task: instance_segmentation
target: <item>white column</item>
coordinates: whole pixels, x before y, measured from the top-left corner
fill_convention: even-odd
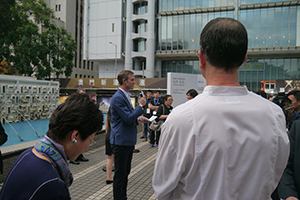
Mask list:
[[[148,21],[147,40],[147,50],[146,67],[146,71],[145,76],[146,74],[147,78],[154,78],[155,57],[155,1],[153,0],[148,0]]]
[[[132,70],[132,58],[131,54],[133,49],[132,32],[133,28],[132,27],[132,23],[133,7],[132,0],[127,0],[127,8],[126,25],[126,30],[125,53],[125,62],[124,69],[127,70]]]

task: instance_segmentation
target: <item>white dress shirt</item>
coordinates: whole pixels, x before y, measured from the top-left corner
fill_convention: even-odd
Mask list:
[[[207,86],[202,93],[193,99],[175,108],[162,126],[159,149],[153,176],[153,187],[158,199],[167,200],[171,199],[188,200],[267,200],[277,185],[288,159],[289,151],[289,142],[285,127],[285,117],[280,107],[269,101],[253,93],[248,91],[246,87],[227,87]]]

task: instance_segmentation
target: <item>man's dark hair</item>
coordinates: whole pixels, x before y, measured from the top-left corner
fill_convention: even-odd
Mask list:
[[[83,88],[78,88],[77,91],[78,94],[80,91],[86,92],[87,91]]]
[[[168,95],[165,95],[163,99],[165,100],[163,101],[167,101],[168,98],[173,96],[166,94]]]
[[[248,41],[247,32],[243,24],[236,20],[231,18],[217,18],[210,21],[203,29],[200,36],[200,47],[209,63],[215,67],[223,69],[227,72],[233,69],[240,67],[242,64],[246,55],[248,46]]]
[[[188,94],[194,98],[198,95],[198,93],[195,89],[191,89],[187,91],[186,95],[188,95]]]
[[[161,91],[157,90],[153,92],[156,93],[158,92],[159,94],[160,92]]]
[[[295,99],[299,102],[300,102],[300,91],[298,90],[294,90],[290,91],[287,95],[287,97],[291,95],[294,95]]]
[[[71,131],[77,130],[80,134],[81,139],[84,140],[89,136],[96,132],[101,130],[103,125],[103,116],[102,112],[98,109],[97,105],[91,100],[87,94],[75,93],[68,97],[65,102],[58,106],[51,116],[49,124],[49,129],[47,135],[56,142],[63,141],[66,137]]]
[[[149,92],[153,93],[152,90],[147,90],[147,92]]]
[[[117,78],[120,85],[120,86],[123,85],[123,80],[125,77],[125,80],[128,80],[129,74],[134,74],[132,71],[128,70],[124,70],[119,73]]]

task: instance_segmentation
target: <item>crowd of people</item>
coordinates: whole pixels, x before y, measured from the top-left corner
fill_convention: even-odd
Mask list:
[[[134,148],[137,141],[137,124],[144,123],[143,141],[149,141],[149,148],[158,147],[158,152],[153,175],[152,185],[158,199],[167,200],[179,199],[186,200],[210,199],[217,200],[223,199],[246,200],[268,200],[275,191],[279,199],[293,200],[298,199],[300,194],[300,91],[290,91],[286,97],[279,96],[271,101],[252,92],[240,84],[237,77],[238,69],[247,59],[248,38],[246,28],[238,21],[231,18],[217,18],[210,21],[203,29],[200,36],[200,49],[197,53],[200,65],[200,70],[208,85],[200,95],[193,89],[186,91],[188,101],[172,109],[173,97],[167,94],[162,98],[158,90],[153,93],[149,89],[144,96],[140,97],[135,108],[131,104],[129,91],[135,86],[134,72],[127,70],[120,71],[117,78],[120,86],[113,96],[106,121],[106,154],[108,155],[106,184],[113,184],[113,195],[115,200],[127,200],[127,188]],[[49,199],[71,199],[68,189],[73,179],[68,164],[68,160],[72,161],[88,149],[96,134],[102,127],[103,115],[86,94],[77,93],[72,95],[54,111],[51,117],[47,135],[34,146],[21,154],[9,173],[0,192],[0,199],[44,199],[46,193]],[[113,163],[115,168],[114,177],[111,174]]]

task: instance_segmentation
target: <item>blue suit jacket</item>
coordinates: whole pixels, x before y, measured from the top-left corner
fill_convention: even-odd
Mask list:
[[[137,127],[138,122],[137,118],[143,114],[144,110],[139,106],[138,106],[134,109],[125,95],[119,88],[115,94],[114,94],[112,98],[110,107],[111,111],[111,131],[110,142],[111,144],[127,146],[133,146],[136,144],[137,138],[137,130],[136,125]]]

